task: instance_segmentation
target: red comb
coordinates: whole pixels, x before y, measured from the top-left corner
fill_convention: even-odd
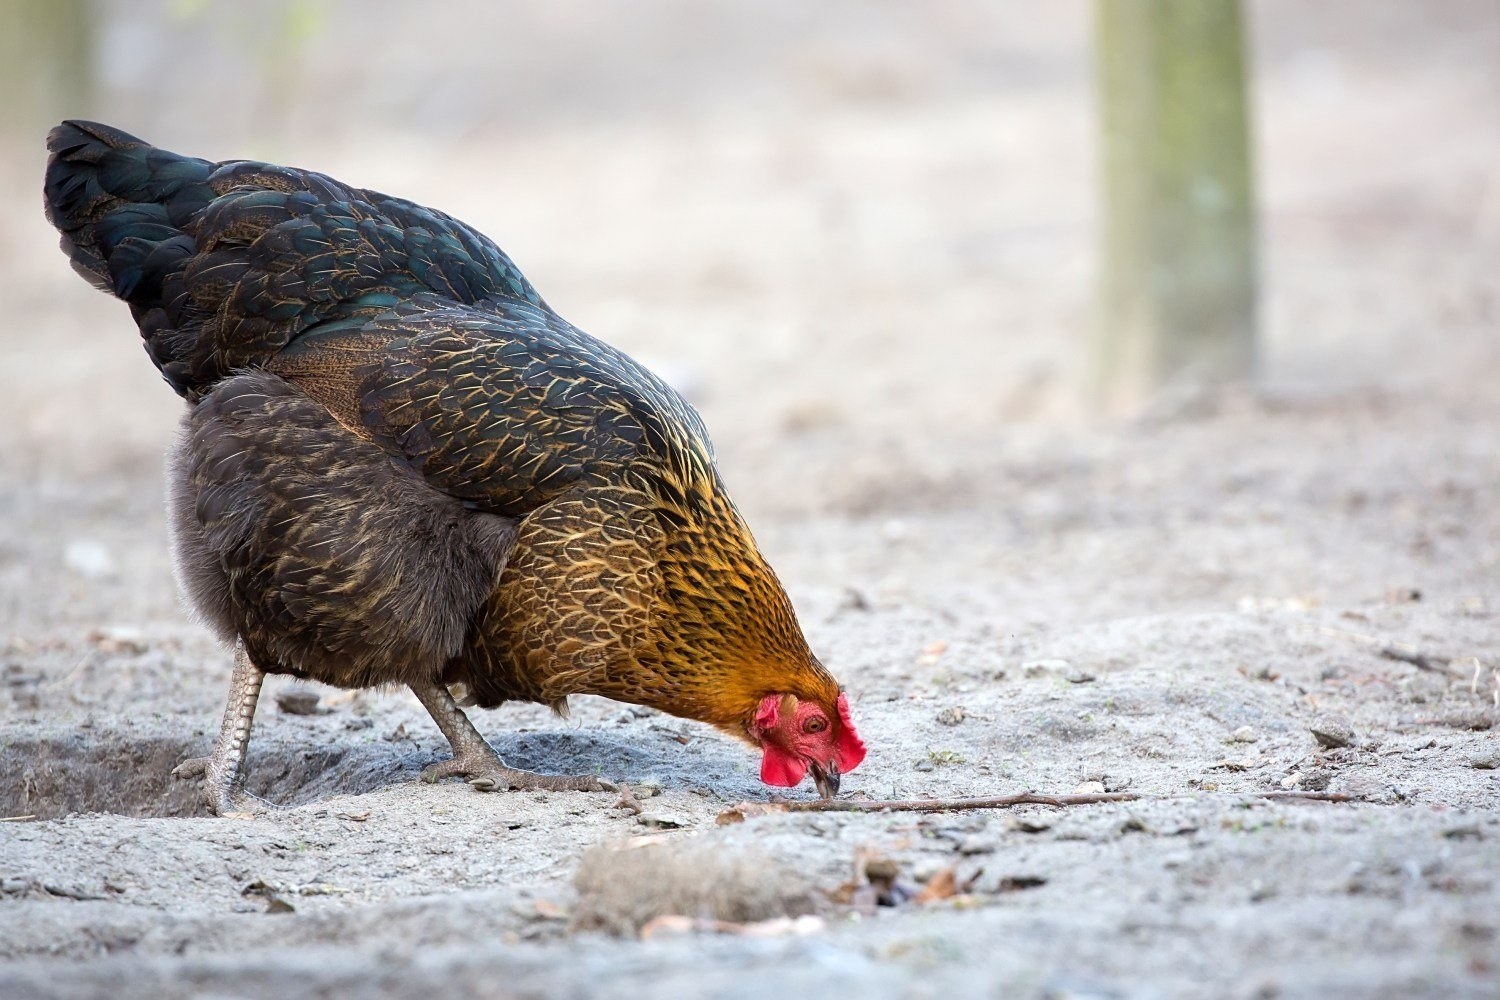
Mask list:
[[[758,708],[754,721],[755,727],[761,730],[775,729],[779,721],[779,708],[781,699],[779,695],[769,695],[763,698]]]
[[[840,773],[847,773],[857,767],[863,760],[866,754],[865,744],[857,733],[852,717],[846,695],[841,693],[836,701],[841,724],[841,731],[836,744],[837,759]]]

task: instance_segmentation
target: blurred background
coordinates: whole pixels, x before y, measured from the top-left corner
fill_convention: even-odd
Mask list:
[[[0,159],[4,476],[13,484],[154,468],[179,406],[141,355],[124,308],[71,275],[39,208],[45,128],[63,115],[97,118],[179,151],[214,159],[260,158],[308,167],[450,211],[499,241],[565,318],[637,355],[681,387],[704,411],[730,480],[757,513],[864,512],[973,500],[974,471],[1051,448],[1060,434],[1099,418],[1098,368],[1107,224],[1104,129],[1102,12],[1133,4],[957,2],[903,3],[693,0],[415,5],[384,0],[276,0],[235,5],[194,0],[5,0],[7,105]],[[1256,374],[1263,399],[1320,399],[1392,393],[1456,399],[1494,389],[1500,260],[1500,4],[1492,0],[1252,0],[1243,6],[1249,162],[1253,165]],[[1109,412],[1172,418],[1221,405],[1165,385]]]

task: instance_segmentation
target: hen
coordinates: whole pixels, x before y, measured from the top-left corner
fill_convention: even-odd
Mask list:
[[[605,789],[597,778],[544,776],[507,767],[474,728],[452,695],[487,708],[508,700],[538,701],[564,712],[570,694],[596,694],[701,721],[761,748],[763,782],[793,787],[810,771],[825,797],[865,755],[844,693],[808,647],[788,599],[723,486],[701,418],[670,386],[622,353],[561,320],[492,241],[445,214],[307,171],[248,161],[211,162],[170,153],[106,125],[68,121],[49,134],[45,210],[77,272],[129,304],[149,357],[189,406],[169,460],[171,527],[180,580],[200,618],[237,649],[228,707],[212,755],[183,762],[175,773],[202,778],[206,803],[217,813],[246,808],[245,751],[263,675],[279,672],[348,688],[408,684],[453,746],[454,758],[425,768],[424,779],[463,774],[479,788]]]

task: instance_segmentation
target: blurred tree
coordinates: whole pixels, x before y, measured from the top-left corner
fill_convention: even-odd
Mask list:
[[[92,0],[0,0],[0,84],[4,93],[0,118],[9,134],[21,134],[49,127],[62,117],[88,115],[96,86],[94,12]]]
[[[300,67],[312,44],[324,31],[331,15],[331,0],[263,0],[257,4],[237,5],[214,4],[209,0],[176,0],[172,13],[182,21],[205,20],[255,58],[258,73],[253,90],[252,133],[278,145],[284,137],[295,107],[302,78]]]
[[[1249,378],[1255,362],[1256,256],[1241,5],[1238,0],[1096,0],[1096,39],[1104,182],[1101,308],[1092,357],[1097,402],[1111,411],[1132,410],[1169,383],[1210,384]]]

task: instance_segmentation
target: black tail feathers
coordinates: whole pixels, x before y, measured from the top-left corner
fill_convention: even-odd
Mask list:
[[[500,297],[541,304],[540,298],[512,262],[488,239],[443,213],[371,191],[354,188],[315,172],[245,160],[215,163],[162,150],[118,129],[92,122],[67,121],[51,131],[44,191],[47,217],[60,232],[62,247],[81,276],[129,303],[149,355],[176,391],[193,400],[236,370],[262,364],[317,325],[371,317],[406,299],[427,295],[467,304]]]
[[[192,241],[181,228],[215,196],[206,182],[212,167],[207,161],[185,157],[155,147],[119,129],[93,122],[69,121],[57,126],[48,136],[49,159],[44,188],[46,216],[60,232],[62,247],[77,271],[93,284],[130,302],[152,289],[143,287],[143,279],[163,257],[179,257],[193,252]]]

